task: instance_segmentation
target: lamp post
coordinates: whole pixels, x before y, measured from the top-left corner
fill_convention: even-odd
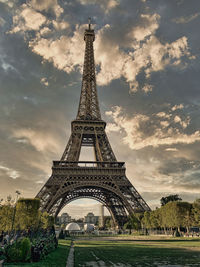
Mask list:
[[[18,199],[18,196],[21,194],[17,189],[15,193],[17,194],[16,201],[14,208],[13,216],[12,221],[11,233],[13,230],[14,224],[16,212],[16,207]]]

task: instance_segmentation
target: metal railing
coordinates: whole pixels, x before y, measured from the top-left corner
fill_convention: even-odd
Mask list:
[[[106,162],[88,161],[57,161],[53,161],[53,167],[88,167],[95,168],[93,167],[100,168],[121,168],[125,167],[125,162]]]

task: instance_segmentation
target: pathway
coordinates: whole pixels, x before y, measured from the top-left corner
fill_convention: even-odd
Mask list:
[[[72,239],[71,244],[71,245],[69,253],[67,260],[67,262],[66,267],[74,267],[74,244]]]

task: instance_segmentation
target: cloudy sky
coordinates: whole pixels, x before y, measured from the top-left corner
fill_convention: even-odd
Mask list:
[[[0,171],[0,197],[4,198],[10,194],[14,196],[16,188],[26,197],[34,197],[51,174],[52,160],[59,160],[70,135],[70,122],[76,117],[81,87],[81,76],[84,52],[83,33],[87,23],[88,17],[92,17],[96,34],[95,47],[95,55],[99,101],[103,119],[107,122],[107,133],[118,161],[126,161],[127,176],[151,207],[158,206],[161,196],[177,193],[186,201],[192,201],[200,196],[200,87],[200,37],[199,33],[200,23],[200,0],[45,0],[0,0]],[[92,209],[98,215],[98,206],[93,200],[74,202],[65,209],[73,216],[82,216]]]

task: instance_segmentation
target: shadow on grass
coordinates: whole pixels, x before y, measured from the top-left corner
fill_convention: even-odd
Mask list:
[[[184,248],[160,248],[158,243],[157,247],[140,244],[142,245],[134,244],[124,244],[120,246],[116,244],[108,244],[104,247],[105,243],[100,246],[96,244],[84,247],[84,244],[77,243],[75,246],[75,267],[81,266],[85,266],[86,262],[96,262],[101,260],[105,262],[106,266],[112,266],[111,262],[117,264],[129,264],[132,266],[157,266],[161,264],[165,265],[170,264],[180,264],[184,266],[187,264],[192,264],[192,266],[200,266],[200,261],[199,252],[195,251],[188,250]]]
[[[122,241],[129,242],[148,242],[146,243],[153,242],[167,242],[165,243],[169,242],[167,243],[180,242],[200,242],[200,239],[188,239],[182,238],[184,239],[179,239],[173,238],[175,239],[123,239],[119,240],[121,239],[116,240],[118,242],[124,242]],[[110,241],[114,241],[115,242],[115,240],[110,240]]]

